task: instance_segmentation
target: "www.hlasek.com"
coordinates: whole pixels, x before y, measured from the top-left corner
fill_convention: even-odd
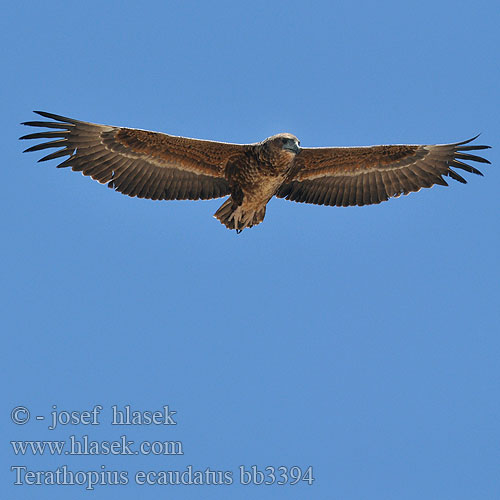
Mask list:
[[[97,486],[127,485],[131,480],[138,485],[231,485],[237,482],[242,485],[290,485],[305,484],[312,485],[314,480],[312,465],[304,469],[298,466],[288,467],[282,466],[278,467],[268,466],[261,470],[255,465],[248,467],[241,465],[236,473],[232,471],[219,471],[210,469],[198,470],[190,465],[183,470],[138,471],[134,473],[133,478],[129,478],[129,471],[122,471],[106,470],[105,466],[101,464],[101,470],[77,471],[70,470],[65,464],[55,470],[43,471],[33,471],[24,466],[12,466],[11,470],[15,475],[14,485],[75,485],[84,486],[86,490],[92,490]]]
[[[44,441],[37,440],[33,441],[26,440],[20,441],[11,441],[12,448],[15,455],[24,455],[28,454],[37,455],[149,455],[184,455],[184,453],[182,441],[143,441],[137,444],[133,440],[128,440],[125,435],[120,436],[120,440],[108,441],[107,440],[99,441],[90,439],[88,435],[84,435],[80,437],[73,435],[69,435],[69,442],[52,440]]]

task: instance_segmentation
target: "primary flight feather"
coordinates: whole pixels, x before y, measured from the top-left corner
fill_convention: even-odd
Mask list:
[[[346,206],[374,204],[436,184],[447,185],[443,175],[463,183],[467,183],[453,168],[480,175],[481,172],[466,162],[491,163],[486,159],[470,153],[490,146],[469,144],[478,137],[462,142],[438,145],[388,145],[361,147],[301,148],[298,139],[290,134],[278,134],[254,144],[235,144],[186,138],[150,131],[89,123],[37,110],[36,113],[53,121],[27,121],[23,125],[50,129],[26,135],[20,139],[51,139],[24,150],[37,151],[52,148],[60,148],[38,160],[44,161],[68,156],[58,167],[70,167],[128,196],[158,200],[212,199],[230,195],[214,215],[228,228],[239,231],[263,222],[267,204],[273,196],[294,201],[321,205]]]

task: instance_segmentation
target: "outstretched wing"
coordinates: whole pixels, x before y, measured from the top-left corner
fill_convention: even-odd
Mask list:
[[[483,158],[467,152],[486,149],[490,146],[478,145],[467,145],[477,137],[458,143],[439,145],[390,145],[344,148],[304,148],[296,157],[291,180],[283,185],[276,196],[292,201],[334,206],[344,206],[376,204],[394,197],[418,191],[424,187],[430,187],[435,184],[448,185],[442,176],[448,176],[462,183],[467,182],[450,167],[481,175],[480,171],[464,162],[463,160],[484,163],[491,163]]]
[[[100,125],[76,120],[37,110],[37,114],[55,121],[30,121],[22,124],[37,127],[45,127],[52,130],[25,135],[20,139],[54,139],[28,148],[25,152],[43,150],[49,148],[62,148],[40,159],[42,161],[68,156],[58,167],[71,167],[73,171],[78,171],[126,195],[157,200],[188,199],[208,199],[221,197],[229,194],[229,186],[223,176],[226,162],[231,156],[242,153],[246,147],[242,145],[200,140],[174,136],[142,130]]]

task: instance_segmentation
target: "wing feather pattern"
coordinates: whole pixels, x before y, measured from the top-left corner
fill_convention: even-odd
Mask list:
[[[52,148],[62,148],[43,157],[39,161],[45,161],[69,156],[57,167],[70,167],[113,189],[129,196],[159,200],[186,199],[208,199],[221,197],[230,194],[229,186],[224,177],[224,170],[228,159],[245,151],[247,146],[243,145],[193,139],[142,130],[102,125],[85,122],[37,110],[37,114],[54,121],[25,121],[23,125],[46,128],[50,130],[25,135],[20,139],[49,139],[25,150],[25,152],[40,151]]]
[[[448,186],[443,177],[447,176],[462,183],[467,181],[450,167],[478,175],[483,175],[479,170],[464,161],[490,164],[486,158],[464,152],[487,149],[491,146],[469,144],[478,136],[466,141],[451,144],[433,145],[391,145],[343,148],[305,148],[296,156],[290,178],[278,191],[276,196],[292,201],[334,206],[345,206],[377,204],[390,198],[408,194],[436,184]]]

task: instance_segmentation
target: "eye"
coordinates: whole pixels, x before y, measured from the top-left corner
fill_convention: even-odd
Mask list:
[[[282,143],[285,144],[290,140],[287,138],[282,138]]]

